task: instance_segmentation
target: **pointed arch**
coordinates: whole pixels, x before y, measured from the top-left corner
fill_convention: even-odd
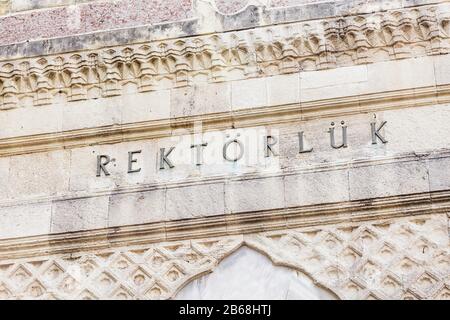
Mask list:
[[[192,277],[176,290],[172,298],[177,299],[259,299],[280,300],[284,299],[293,300],[330,300],[339,299],[338,295],[331,290],[320,284],[304,271],[295,266],[273,257],[259,246],[255,246],[253,242],[242,241],[240,244],[222,256],[210,270],[202,272]]]

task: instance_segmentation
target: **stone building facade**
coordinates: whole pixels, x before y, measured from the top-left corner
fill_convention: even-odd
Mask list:
[[[122,0],[113,1],[73,0],[44,1],[26,0],[0,0],[0,297],[4,299],[178,299],[226,298],[321,299],[450,299],[449,217],[450,201],[450,2],[445,0]]]

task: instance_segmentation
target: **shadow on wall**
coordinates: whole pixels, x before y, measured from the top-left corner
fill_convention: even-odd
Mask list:
[[[179,292],[175,299],[180,300],[202,300],[206,299],[223,300],[333,300],[338,299],[334,294],[316,286],[307,276],[289,268],[276,266],[265,256],[247,247],[243,247],[222,261],[214,271],[214,272],[191,282]]]

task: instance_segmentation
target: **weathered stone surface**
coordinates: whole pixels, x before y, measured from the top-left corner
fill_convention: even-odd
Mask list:
[[[266,83],[264,79],[250,79],[248,80],[237,81],[232,83],[232,102],[233,110],[237,110],[249,108],[253,108],[265,106],[267,105],[267,90]],[[258,94],[249,94],[249,92],[254,92]]]
[[[173,89],[171,95],[171,117],[177,118],[178,117],[182,117],[200,115],[214,113],[226,112],[231,110],[231,103],[230,84],[219,83],[221,84],[214,84],[206,85],[204,84],[186,88]]]
[[[53,106],[56,108],[62,108],[62,130],[65,131],[103,126],[109,126],[161,119],[166,119],[170,117],[170,91],[166,90],[155,92],[129,95],[99,99],[92,101],[82,101]]]
[[[52,203],[37,203],[27,205],[7,207],[0,207],[0,219],[2,223],[0,225],[0,238],[5,239],[19,237],[49,234],[50,230],[52,207]]]
[[[363,65],[363,66],[346,67],[330,70],[319,71],[313,72],[300,72],[301,82],[301,89],[311,89],[323,87],[331,87],[339,85],[352,84],[364,82],[368,82],[368,75],[367,66]]]
[[[24,157],[19,156],[10,158],[9,186],[8,184],[10,199],[20,198],[30,198],[42,196],[55,196],[59,194],[67,193],[69,185],[70,175],[68,168],[70,168],[70,156],[68,152],[64,151],[60,152],[39,153],[28,155]]]
[[[373,198],[389,196],[427,192],[429,191],[429,185],[427,168],[424,163],[413,161],[415,162],[405,162],[373,166],[354,167],[349,170],[350,199],[352,200]]]
[[[446,104],[440,104],[418,108],[404,109],[396,111],[387,111],[383,113],[383,119],[389,122],[385,129],[385,133],[390,141],[385,147],[389,154],[405,152],[422,152],[443,149],[447,149],[450,144],[450,129],[447,124],[450,116],[450,105]]]
[[[146,192],[121,194],[111,195],[110,200],[109,207],[108,224],[110,227],[142,224],[154,222],[164,221],[166,217],[165,212],[165,205],[166,201],[165,196],[166,190],[153,190]]]
[[[100,45],[108,46],[133,42],[138,43],[151,38],[176,38],[208,33],[251,28],[257,26],[265,26],[274,24],[315,19],[326,19],[334,17],[344,17],[382,12],[394,9],[408,8],[418,5],[438,4],[440,0],[399,1],[371,1],[362,3],[358,0],[343,0],[323,2],[307,2],[293,6],[279,3],[275,5],[267,3],[266,7],[260,1],[254,0],[248,2],[245,8],[239,2],[239,10],[230,15],[224,15],[218,12],[218,7],[212,2],[196,1],[185,1],[169,10],[165,7],[161,8],[161,1],[154,1],[149,8],[149,1],[141,2],[141,8],[145,7],[144,13],[137,13],[134,9],[135,2],[131,3],[132,9],[128,9],[126,1],[119,1],[114,9],[110,11],[112,20],[119,18],[114,27],[120,24],[123,28],[108,30],[109,21],[100,21],[93,22],[103,10],[109,10],[107,4],[96,3],[75,5],[44,10],[34,15],[31,11],[1,18],[2,26],[7,29],[15,28],[13,22],[20,18],[29,18],[35,28],[26,34],[26,27],[20,27],[17,33],[5,35],[3,41],[10,44],[4,50],[7,55],[41,55],[45,53],[60,50],[70,51],[71,46],[79,50]],[[447,10],[444,4],[436,9],[438,18],[445,18]],[[158,13],[151,15],[153,20],[161,19],[161,23],[150,25],[147,15],[157,9]],[[40,1],[39,4],[29,4],[24,7],[46,7],[56,5]],[[34,26],[41,17],[45,19],[54,18],[44,26]],[[0,10],[7,11],[15,11],[8,6],[8,0],[6,5],[0,4]],[[404,53],[401,48],[397,48],[396,53],[400,55]],[[18,44],[26,39],[35,41]],[[363,51],[361,59],[367,59]],[[59,30],[51,30],[56,25]],[[397,41],[395,37],[391,37],[393,41]],[[367,45],[362,40],[360,44]],[[419,51],[424,48],[414,48]],[[52,34],[57,36],[54,40]],[[194,4],[193,8],[188,6]],[[173,5],[173,1],[168,4]]]
[[[99,99],[92,102],[86,101],[75,102],[68,105],[66,103],[62,106],[54,106],[62,108],[62,130],[67,131],[77,129],[89,128],[99,126],[109,126],[121,124],[122,106],[122,102],[117,99]]]
[[[283,75],[271,77],[267,78],[267,99],[268,105],[279,105],[296,103],[300,103],[300,78],[298,74],[294,74],[292,75]]]
[[[449,59],[448,55],[439,55],[441,56],[437,56],[433,57],[435,74],[436,78],[436,83],[437,85],[446,84],[450,81],[450,70],[448,64]]]
[[[292,207],[310,205],[322,203],[344,202],[349,200],[348,175],[348,170],[341,170],[339,171],[327,171],[311,173],[306,173],[293,176],[285,176],[285,189],[286,207]]]
[[[284,197],[283,178],[262,178],[260,179],[241,181],[231,181],[225,185],[225,203],[227,212],[231,213],[257,211],[267,210],[284,207]]]
[[[10,158],[0,158],[0,181],[2,181],[2,183],[0,183],[0,199],[8,199],[9,196],[10,198],[9,191],[9,182],[10,162]]]
[[[121,104],[121,123],[124,124],[155,120],[170,118],[170,110],[171,106],[170,99],[170,90],[160,90],[155,92],[142,93],[138,95],[134,94],[124,95]]]
[[[400,60],[402,61],[378,63],[376,67],[370,64],[367,66],[368,72],[369,90],[372,92],[381,92],[405,89],[410,88],[418,88],[432,86],[436,85],[433,57],[423,57],[423,58]]]
[[[447,190],[450,188],[450,158],[439,158],[428,161],[428,170],[430,185],[430,191],[434,191]]]
[[[108,220],[109,196],[104,196],[102,197],[97,197],[83,198],[72,200],[54,201],[52,206],[51,233],[59,233],[106,228],[108,225]]]
[[[167,219],[172,220],[195,218],[209,216],[222,215],[226,212],[224,208],[225,202],[224,197],[225,193],[224,184],[203,184],[201,185],[167,189],[166,196],[166,213]]]
[[[38,134],[60,132],[62,129],[62,109],[52,105],[50,106],[44,106],[37,108],[23,108],[8,110],[0,112],[0,121],[2,125],[0,128],[0,137],[5,138]]]
[[[302,102],[321,100],[326,99],[360,95],[367,92],[369,87],[369,79],[367,66],[357,66],[353,67],[347,67],[330,70],[307,72],[300,72],[300,89],[301,87],[300,97]]]

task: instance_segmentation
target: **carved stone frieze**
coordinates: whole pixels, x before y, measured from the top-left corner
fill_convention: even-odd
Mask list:
[[[449,47],[450,25],[450,9],[444,6],[428,6],[417,9],[405,9],[372,14],[343,17],[226,33],[136,44],[123,47],[117,47],[8,61],[0,62],[0,109],[45,105],[65,101],[75,101],[115,96],[123,94],[186,86],[200,82],[217,82],[314,70],[319,70],[381,61],[447,53]]]

